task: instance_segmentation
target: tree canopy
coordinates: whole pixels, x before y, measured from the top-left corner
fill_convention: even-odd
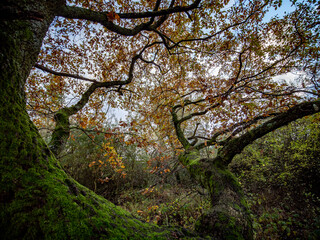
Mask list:
[[[89,192],[64,173],[55,158],[61,154],[73,128],[101,132],[105,132],[106,107],[120,108],[131,113],[131,119],[106,134],[129,133],[124,140],[128,143],[137,142],[145,144],[148,139],[159,138],[164,145],[170,145],[177,154],[177,159],[200,185],[208,190],[212,205],[196,224],[196,231],[201,234],[223,239],[231,237],[239,239],[251,239],[253,235],[250,214],[240,185],[227,168],[234,156],[242,151],[244,147],[266,134],[297,119],[319,112],[320,108],[319,69],[319,6],[316,1],[242,0],[231,1],[183,0],[143,0],[135,1],[121,0],[21,1],[7,0],[1,4],[1,59],[2,67],[0,93],[2,105],[1,114],[1,172],[6,174],[1,183],[3,210],[2,217],[11,220],[0,225],[7,228],[7,236],[14,236],[11,231],[19,208],[25,216],[32,215],[31,225],[38,226],[32,236],[48,235],[48,228],[38,224],[38,212],[27,212],[29,201],[19,202],[12,199],[28,199],[35,195],[34,208],[45,209],[48,218],[53,219],[61,214],[48,214],[52,206],[60,205],[60,209],[74,209],[65,213],[65,219],[79,217],[78,221],[85,219],[86,236],[100,231],[91,227],[101,224],[108,230],[111,225],[101,218],[118,216],[119,227],[123,218],[132,219],[127,213],[122,216],[109,215],[100,198]],[[33,124],[40,128],[51,128],[52,132],[48,147],[42,140]],[[213,145],[217,152],[212,158],[203,158],[199,151]],[[270,17],[283,4],[292,6],[292,12]],[[70,229],[63,231],[59,225],[56,236],[61,229],[63,236],[79,236]],[[27,216],[19,224],[22,229],[18,234],[27,234],[31,230],[23,228]],[[113,159],[114,149],[104,143],[105,149]],[[77,207],[87,205],[90,217]],[[38,174],[47,181],[35,180]],[[91,215],[97,216],[95,222],[91,223]],[[85,201],[88,194],[94,203]],[[37,189],[30,194],[29,185]],[[36,196],[42,190],[47,194]],[[160,237],[169,236],[162,232]],[[138,222],[145,229],[149,227]]]
[[[293,4],[293,11],[281,16],[274,15],[269,21],[266,13],[275,12],[282,5],[282,1],[227,1],[221,2],[203,1],[174,1],[170,2],[156,1],[137,1],[133,3],[126,1],[70,1],[68,7],[62,8],[50,28],[45,39],[35,68],[29,77],[26,87],[29,99],[29,108],[39,126],[41,113],[52,118],[60,111],[68,112],[80,127],[102,127],[105,117],[105,109],[107,105],[133,112],[139,120],[133,121],[132,125],[145,126],[145,131],[150,131],[150,124],[156,125],[163,138],[167,137],[177,145],[196,145],[201,148],[211,145],[224,144],[233,137],[242,133],[264,120],[276,116],[303,101],[316,100],[319,95],[318,69],[319,49],[319,16],[316,4],[312,2],[284,2],[288,5]]]

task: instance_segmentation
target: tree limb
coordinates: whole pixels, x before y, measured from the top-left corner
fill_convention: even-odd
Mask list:
[[[69,107],[65,107],[61,109],[55,113],[54,118],[56,125],[54,130],[52,134],[51,140],[49,144],[50,149],[56,156],[60,154],[70,134],[70,126],[69,117],[73,115],[83,108],[89,100],[91,96],[97,88],[110,88],[110,87],[126,85],[132,82],[133,77],[133,73],[135,64],[140,57],[142,53],[141,51],[139,54],[135,55],[132,59],[130,66],[127,80],[123,81],[100,82],[96,82],[92,83],[88,89],[82,95],[80,100],[74,105]]]
[[[59,76],[75,78],[75,79],[87,81],[95,83],[98,83],[98,81],[94,79],[90,79],[76,74],[72,74],[63,72],[59,72],[48,68],[42,65],[36,63],[34,66],[35,67],[43,71]]]
[[[320,112],[320,100],[315,100],[317,101],[306,102],[299,104],[276,116],[244,134],[236,138],[234,138],[226,142],[224,146],[219,150],[218,155],[227,164],[229,164],[234,156],[242,151],[246,146],[250,144],[255,140],[265,135],[270,132],[288,124],[291,122],[306,116],[314,114]]]
[[[185,12],[197,8],[201,1],[202,0],[195,0],[191,5],[187,6],[175,6],[174,8],[172,3],[169,8],[156,11],[149,12],[135,13],[116,13],[120,18],[125,19],[129,19],[152,18],[146,23],[142,23],[138,25],[131,29],[122,27],[113,23],[112,21],[108,19],[108,12],[99,12],[79,7],[71,6],[63,6],[58,10],[57,15],[62,17],[74,19],[79,19],[86,20],[94,22],[99,23],[111,31],[125,36],[133,36],[144,30],[152,31],[150,27],[153,22],[154,17],[160,16],[161,18],[154,24],[153,28],[159,27],[165,20],[167,15],[180,12]],[[155,9],[159,8],[156,5]],[[174,3],[174,1],[171,2]]]
[[[185,12],[198,8],[201,1],[202,0],[195,0],[191,5],[187,6],[177,6],[173,7],[172,5],[168,8],[166,9],[158,10],[150,12],[132,13],[118,13],[119,17],[125,19],[133,19],[146,18],[153,17],[162,16],[174,13]]]

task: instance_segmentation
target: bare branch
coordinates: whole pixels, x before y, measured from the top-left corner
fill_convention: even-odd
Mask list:
[[[268,3],[268,1],[266,1],[262,6],[256,9],[249,14],[244,20],[230,25],[220,30],[209,36],[201,38],[185,39],[179,41],[173,45],[168,47],[171,49],[179,45],[184,42],[202,41],[206,41],[230,29],[241,25],[244,24],[249,21],[252,16],[265,7]]]
[[[199,112],[195,112],[188,115],[178,120],[180,124],[181,123],[184,122],[194,117],[199,116],[206,115],[204,114],[208,113],[208,111],[213,109],[221,105],[221,102],[217,102],[219,103],[216,103],[208,107],[204,110]]]
[[[95,83],[98,83],[98,81],[94,79],[90,79],[76,74],[72,74],[63,72],[59,72],[48,68],[37,63],[33,66],[41,70],[58,76],[69,77],[74,78],[80,80],[87,81]]]
[[[69,128],[72,130],[79,130],[83,132],[90,133],[108,134],[113,135],[126,135],[139,136],[135,133],[129,132],[118,132],[108,131],[104,131],[96,129],[85,129],[79,126],[74,126]]]

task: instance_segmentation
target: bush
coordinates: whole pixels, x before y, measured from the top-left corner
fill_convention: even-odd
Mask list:
[[[107,138],[101,134],[91,133],[89,136],[80,132],[72,135],[68,142],[68,144],[65,151],[60,158],[60,161],[66,172],[72,176],[76,180],[83,185],[94,191],[112,202],[117,203],[117,199],[120,194],[127,189],[142,188],[148,186],[150,179],[149,174],[145,171],[147,167],[147,163],[140,158],[134,145],[126,146],[121,139],[114,137]]]

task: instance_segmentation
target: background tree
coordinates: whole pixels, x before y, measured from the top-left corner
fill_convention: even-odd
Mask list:
[[[107,203],[76,183],[63,173],[27,115],[24,89],[26,85],[30,110],[46,115],[51,114],[56,124],[49,145],[51,152],[56,155],[60,154],[70,134],[70,116],[76,117],[82,127],[98,124],[105,115],[97,111],[105,106],[100,102],[105,99],[113,106],[119,106],[142,114],[147,121],[147,115],[152,117],[152,124],[161,124],[161,129],[172,143],[179,141],[183,151],[179,159],[190,171],[192,176],[208,189],[211,195],[212,207],[201,219],[197,226],[200,232],[223,238],[230,236],[249,239],[253,236],[244,197],[236,180],[226,169],[233,157],[254,140],[275,129],[296,119],[319,111],[319,101],[310,101],[318,96],[318,74],[317,70],[319,27],[317,10],[311,2],[297,5],[297,10],[281,19],[275,19],[268,23],[263,23],[267,9],[277,7],[280,3],[276,1],[237,1],[233,4],[204,1],[143,1],[131,3],[127,1],[104,2],[76,1],[66,4],[62,1],[48,2],[34,1],[5,1],[1,6],[1,41],[5,43],[1,47],[1,101],[3,105],[1,112],[1,170],[2,220],[1,224],[7,238],[30,236],[35,238],[51,236],[73,238],[98,235],[108,237],[137,234],[137,228],[150,228],[135,220],[137,227],[123,230],[121,220],[132,217],[116,218],[119,224],[109,225],[109,212],[101,202]],[[304,70],[302,85],[289,86],[271,78],[295,70]],[[201,159],[198,150],[214,144],[221,146],[215,159]],[[213,117],[213,131],[207,131],[197,125]],[[32,66],[56,76],[52,78],[37,71],[25,82]],[[69,78],[87,81],[89,85],[79,83]],[[251,128],[261,120],[265,120],[260,127]],[[83,227],[75,233],[73,226],[79,225]],[[45,226],[47,221],[62,224]],[[160,232],[163,237],[173,237],[168,233]],[[196,120],[191,124],[186,124],[189,119]],[[217,75],[213,68],[220,70]],[[68,82],[61,77],[69,77]],[[197,136],[200,131],[205,136]]]

